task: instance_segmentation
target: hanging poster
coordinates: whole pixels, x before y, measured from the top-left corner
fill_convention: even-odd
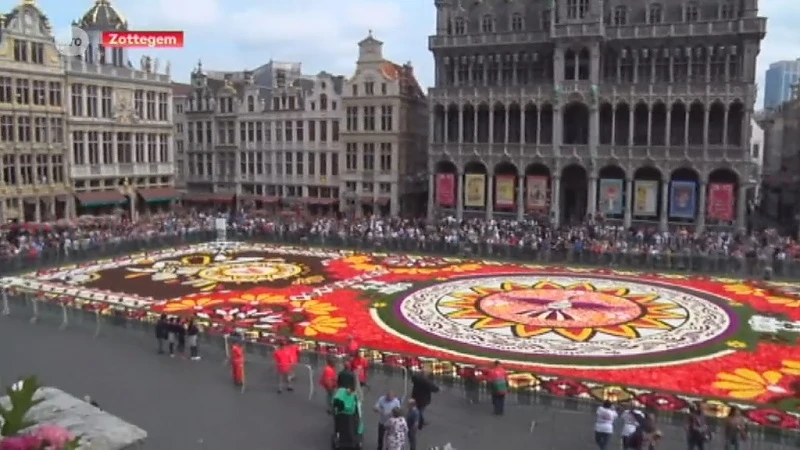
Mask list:
[[[634,184],[634,193],[633,216],[658,216],[657,205],[658,181],[648,180],[636,180]]]
[[[527,187],[526,204],[527,210],[537,210],[546,209],[548,205],[548,177],[544,176],[529,175],[526,181]]]
[[[455,174],[451,173],[437,173],[436,191],[437,205],[445,207],[451,207],[455,206]]]
[[[669,216],[675,218],[694,219],[696,208],[696,183],[692,181],[672,181],[670,187]]]
[[[513,175],[495,175],[495,205],[500,208],[513,208],[515,204],[515,185],[516,177]]]
[[[486,207],[486,202],[485,192],[486,184],[486,178],[485,174],[464,174],[464,181],[465,185],[464,194],[464,206],[469,207]]]
[[[619,179],[599,179],[599,185],[598,212],[603,214],[618,215],[623,214],[623,180]]]
[[[735,185],[731,183],[709,183],[707,201],[707,216],[709,219],[727,222],[734,221],[734,216],[735,200],[734,191]]]

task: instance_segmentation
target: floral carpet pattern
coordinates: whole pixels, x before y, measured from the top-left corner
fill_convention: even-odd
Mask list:
[[[754,423],[782,428],[800,428],[800,284],[643,273],[609,269],[590,269],[393,254],[374,254],[241,243],[211,243],[50,270],[2,280],[4,285],[75,306],[100,310],[121,310],[146,319],[162,313],[196,318],[213,332],[228,333],[237,331],[257,340],[295,339],[314,351],[336,352],[352,336],[374,361],[429,370],[458,382],[473,382],[490,363],[499,359],[512,372],[512,385],[521,391],[544,392],[555,395],[632,402],[668,411],[681,411],[698,402],[714,414],[724,415],[735,405]]]

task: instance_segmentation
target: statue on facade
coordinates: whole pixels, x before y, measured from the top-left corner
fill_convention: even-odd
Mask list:
[[[158,73],[160,63],[158,58],[153,58],[152,63],[152,69],[153,73]]]
[[[171,64],[168,60],[165,65],[165,74],[169,76],[170,74],[171,76]]]

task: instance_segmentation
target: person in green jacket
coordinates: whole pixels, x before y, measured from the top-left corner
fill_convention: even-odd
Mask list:
[[[342,450],[360,449],[364,430],[364,426],[361,420],[361,401],[354,389],[350,388],[340,387],[334,394],[332,400],[332,406],[334,418],[335,433],[334,434],[334,448]]]

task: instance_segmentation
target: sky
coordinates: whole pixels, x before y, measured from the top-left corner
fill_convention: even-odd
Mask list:
[[[186,38],[185,48],[147,52],[163,61],[170,60],[174,80],[188,83],[190,71],[202,60],[204,68],[225,71],[237,71],[256,67],[270,60],[302,62],[305,73],[316,73],[323,70],[347,76],[353,75],[358,42],[372,30],[375,37],[384,42],[384,56],[398,63],[411,62],[422,85],[431,86],[433,82],[433,61],[427,46],[427,37],[435,32],[435,8],[431,0],[110,0],[115,8],[127,18],[132,30],[183,30]],[[778,60],[800,58],[800,0],[761,0],[760,14],[769,19],[767,38],[762,42],[758,72],[759,86],[763,86],[764,72],[770,63]],[[37,0],[37,4],[48,16],[55,29],[63,29],[92,6],[94,0]],[[3,12],[10,10],[19,0],[0,0]]]

